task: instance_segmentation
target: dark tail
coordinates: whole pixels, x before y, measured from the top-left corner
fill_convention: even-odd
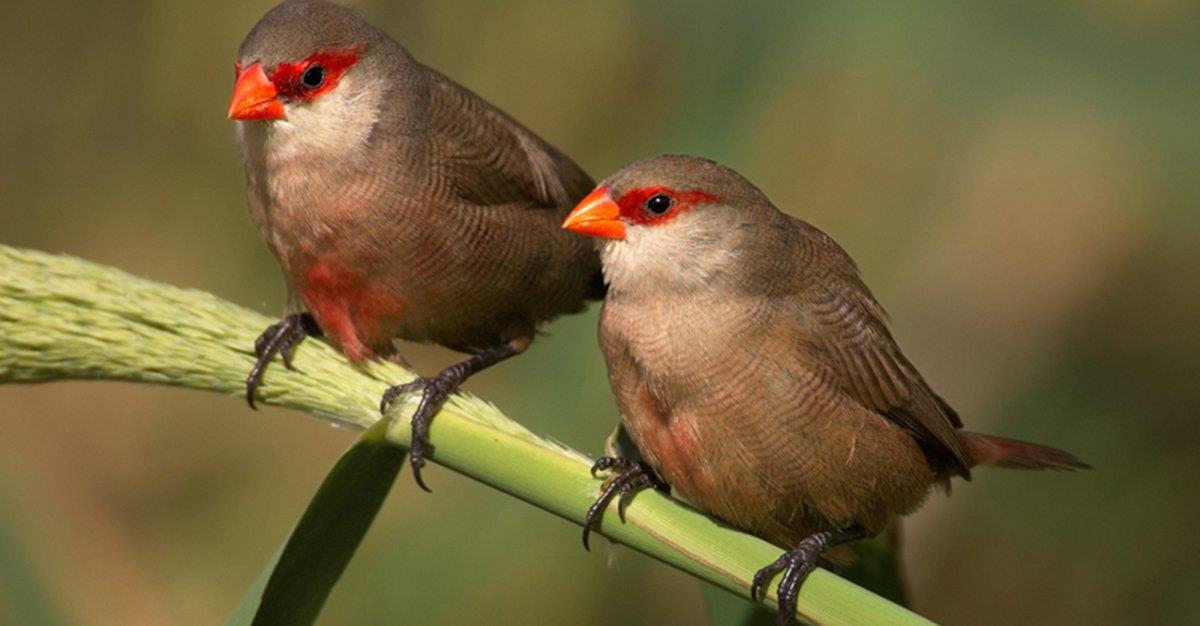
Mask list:
[[[1006,468],[1019,469],[1070,471],[1077,469],[1091,469],[1090,465],[1086,464],[1070,453],[1051,447],[1033,443],[973,432],[961,431],[960,434],[968,449],[975,465],[989,465]]]

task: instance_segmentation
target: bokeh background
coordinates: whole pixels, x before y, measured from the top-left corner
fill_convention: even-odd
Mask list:
[[[948,624],[1197,622],[1200,618],[1197,532],[1199,455],[1200,247],[1200,6],[1186,0],[1018,2],[491,2],[374,0],[359,7],[418,56],[514,114],[601,178],[628,160],[662,152],[693,152],[731,164],[760,185],[779,205],[830,232],[856,257],[910,356],[975,429],[1050,443],[1077,453],[1097,469],[1074,475],[983,471],[948,498],[938,495],[907,521],[908,561],[916,609]],[[0,388],[0,624],[204,625],[222,622],[354,435],[276,408],[252,413],[239,398],[109,382]],[[241,172],[226,111],[236,47],[270,2],[150,1],[6,3],[0,34],[7,88],[0,100],[0,243],[71,253],[170,283],[200,288],[267,313],[282,307],[281,277],[243,207]],[[624,548],[581,551],[578,528],[442,469],[430,469],[433,496],[418,492],[406,471],[323,616],[326,624],[703,624],[698,583]],[[594,338],[595,311],[554,322],[529,354],[478,377],[468,386],[537,431],[595,455],[616,419]],[[406,352],[427,373],[455,358],[450,352],[416,346]]]

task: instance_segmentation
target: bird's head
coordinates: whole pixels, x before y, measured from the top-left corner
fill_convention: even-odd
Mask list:
[[[246,124],[268,127],[271,131],[299,136],[299,142],[331,147],[364,141],[378,118],[385,89],[380,78],[386,75],[383,57],[402,50],[383,33],[366,22],[352,9],[321,0],[289,0],[269,10],[249,33],[241,45],[235,64],[236,79],[227,117]]]
[[[578,204],[562,224],[565,229],[602,240],[601,256],[606,279],[613,288],[620,290],[651,284],[660,287],[695,288],[732,273],[749,240],[746,230],[760,221],[753,216],[771,204],[756,187],[732,169],[703,158],[665,154],[630,164],[608,178]]]

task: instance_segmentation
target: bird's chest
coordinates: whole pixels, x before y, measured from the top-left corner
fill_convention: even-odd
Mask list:
[[[356,207],[341,208],[335,204],[320,211],[298,212],[284,208],[283,202],[276,217],[283,240],[280,258],[294,293],[351,360],[358,361],[391,351],[391,342],[410,311],[411,295],[407,283],[397,278],[399,269],[406,265],[404,256],[396,251],[402,247],[401,237],[389,238],[380,235],[380,228],[362,216],[374,210],[370,203],[364,202]]]
[[[374,217],[372,205],[381,202],[378,170],[365,155],[357,152],[334,152],[303,140],[304,134],[297,128],[281,123],[270,127],[260,124],[239,123],[239,139],[246,171],[251,212],[271,247],[285,267],[298,256],[357,238]]]
[[[711,407],[719,403],[720,390],[724,389],[732,350],[736,351],[745,332],[739,304],[728,301],[657,301],[626,305],[619,300],[606,302],[602,320],[601,342],[609,367],[610,379],[627,429],[656,470],[681,494],[692,499],[715,490],[719,477],[712,463],[714,446],[720,443],[712,434],[724,426],[713,423]]]
[[[626,354],[640,380],[665,404],[674,405],[703,400],[714,390],[714,381],[726,378],[730,368],[744,360],[756,335],[755,330],[765,324],[754,303],[735,298],[667,297],[629,301],[611,295],[602,313],[602,335],[608,336],[606,352]]]
[[[247,176],[250,211],[288,280],[289,288],[325,331],[353,361],[371,357],[388,345],[388,339],[404,310],[401,294],[380,272],[389,264],[390,247],[380,242],[398,243],[380,233],[391,214],[385,214],[391,207],[379,193],[381,187],[365,176],[361,168],[330,165],[322,155],[252,129],[241,136]]]

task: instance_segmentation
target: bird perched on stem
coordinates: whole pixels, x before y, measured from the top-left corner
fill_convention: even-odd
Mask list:
[[[733,170],[708,160],[686,156],[660,156],[626,166],[597,187],[567,218],[563,228],[604,240],[600,258],[609,291],[602,309],[599,338],[623,423],[645,459],[644,464],[606,456],[593,470],[617,469],[588,515],[584,538],[615,496],[620,509],[636,490],[663,483],[697,507],[788,550],[755,575],[750,595],[757,600],[771,576],[782,573],[778,587],[781,624],[793,622],[799,587],[825,549],[882,532],[893,520],[918,508],[934,485],[946,485],[951,477],[968,478],[977,465],[1032,469],[1087,468],[1071,454],[1045,446],[965,431],[957,413],[931,389],[888,332],[883,311],[861,279],[853,261],[829,236],[807,223],[780,212],[760,190]]]
[[[293,349],[305,336],[321,334],[353,361],[397,357],[395,339],[439,344],[473,356],[434,375],[391,388],[381,401],[381,410],[403,393],[421,393],[419,406],[412,418],[412,463],[419,484],[430,418],[460,383],[476,372],[526,350],[540,322],[581,310],[586,300],[604,296],[597,255],[592,243],[558,229],[563,217],[594,183],[575,163],[513,119],[459,84],[415,60],[403,47],[348,8],[319,0],[289,0],[270,10],[247,35],[238,52],[229,118],[237,120],[237,140],[243,157],[249,210],[282,268],[289,295],[285,318],[265,331],[254,346],[258,359],[247,380],[247,398],[251,405],[265,367],[278,353],[289,367]]]

